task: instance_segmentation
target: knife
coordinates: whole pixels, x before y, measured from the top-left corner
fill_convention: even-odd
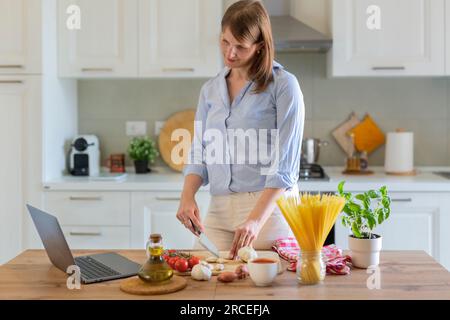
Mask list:
[[[199,235],[199,240],[201,245],[215,256],[219,258],[219,251],[215,245],[214,244],[214,243],[209,240],[205,233],[202,233],[193,222],[190,218],[190,220],[192,225],[194,229]]]

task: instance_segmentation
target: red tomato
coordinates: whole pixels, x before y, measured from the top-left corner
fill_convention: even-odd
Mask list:
[[[177,261],[180,258],[176,257],[170,257],[168,260],[168,262],[169,266],[173,269],[175,269],[175,265]]]
[[[188,260],[189,268],[191,269],[196,265],[200,263],[200,259],[198,257],[194,256],[193,256]]]
[[[175,269],[180,272],[186,272],[188,270],[189,266],[187,259],[181,258],[177,260],[175,264]]]

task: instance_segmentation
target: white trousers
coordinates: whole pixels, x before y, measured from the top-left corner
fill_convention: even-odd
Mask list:
[[[230,250],[233,241],[236,228],[246,220],[263,191],[251,192],[234,193],[226,195],[212,196],[207,214],[204,223],[205,233],[212,242],[221,250],[227,251]],[[253,243],[253,247],[258,250],[270,250],[275,240],[279,238],[293,236],[292,232],[279,209],[277,205],[273,212],[262,228],[257,238]],[[203,248],[199,243],[197,238],[195,245],[195,249],[201,249]]]

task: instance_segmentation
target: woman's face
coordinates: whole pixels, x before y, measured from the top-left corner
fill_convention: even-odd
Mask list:
[[[240,42],[236,40],[229,29],[230,28],[225,28],[224,32],[222,32],[220,42],[221,49],[224,60],[225,65],[230,68],[239,68],[247,66],[253,58],[256,53],[258,49],[258,45],[249,41]]]

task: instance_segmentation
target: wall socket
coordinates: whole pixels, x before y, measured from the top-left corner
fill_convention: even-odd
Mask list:
[[[154,125],[155,131],[154,133],[156,137],[157,136],[159,135],[161,130],[165,123],[165,121],[155,121],[155,127]]]
[[[147,123],[144,121],[127,121],[126,124],[126,135],[129,136],[143,136],[147,135]]]

